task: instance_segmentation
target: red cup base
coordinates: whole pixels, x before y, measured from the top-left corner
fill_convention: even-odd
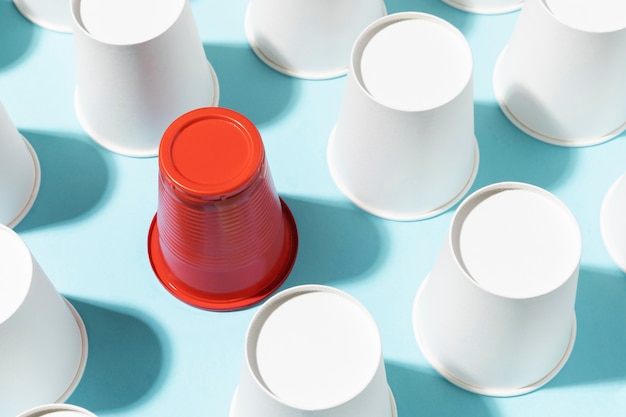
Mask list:
[[[254,305],[268,297],[281,286],[289,274],[295,262],[298,246],[298,240],[296,224],[292,214],[285,202],[280,198],[282,209],[284,226],[286,231],[284,241],[284,255],[280,258],[283,263],[276,277],[261,277],[260,281],[271,280],[269,284],[254,293],[242,296],[238,294],[231,297],[223,294],[214,294],[194,289],[188,286],[179,286],[181,279],[175,276],[166,263],[160,247],[158,227],[155,215],[150,226],[148,238],[148,251],[151,265],[157,277],[165,288],[173,295],[184,302],[198,308],[217,311],[229,311],[243,309]]]

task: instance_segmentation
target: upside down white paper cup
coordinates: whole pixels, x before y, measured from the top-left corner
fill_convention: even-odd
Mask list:
[[[84,325],[78,313],[56,290],[23,241],[15,232],[5,226],[0,225],[0,345],[2,349],[0,356],[0,416],[10,416],[39,405],[66,401],[82,378],[87,356],[87,337]]]
[[[386,10],[383,0],[250,0],[246,16],[246,31],[250,46],[259,58],[270,67],[285,74],[296,77],[310,79],[321,79],[337,77],[346,73],[350,56],[350,50],[359,33],[370,23],[386,14]]]
[[[539,388],[555,376],[566,362],[573,347],[576,330],[574,309],[582,244],[580,231],[575,218],[566,206],[548,191],[524,183],[497,183],[483,188],[470,195],[459,207],[452,221],[451,227],[432,270],[421,286],[415,299],[413,321],[416,338],[425,357],[440,374],[451,382],[469,391],[491,396],[511,396],[523,394]]]
[[[17,417],[95,417],[97,416],[84,408],[68,404],[50,404],[48,405],[41,405],[26,411],[18,415]]]
[[[217,105],[219,93],[217,77],[205,54],[188,0],[71,0],[73,18],[77,77],[75,96],[75,107],[78,118],[86,132],[98,143],[111,151],[129,156],[144,157],[157,155],[160,139],[167,126],[182,114],[197,108]]]
[[[338,119],[328,144],[328,163],[330,172],[338,188],[355,204],[371,214],[394,220],[419,220],[440,214],[461,199],[473,183],[478,167],[478,147],[474,132],[474,124],[471,50],[463,35],[448,22],[429,14],[407,12],[389,15],[374,22],[363,31],[353,47],[351,64]]]
[[[30,144],[19,132],[13,123],[4,106],[0,102],[0,223],[12,227],[16,226],[29,212],[37,197],[40,185],[40,164],[36,153]]]
[[[528,0],[520,14],[508,45],[501,54],[495,67],[493,80],[496,97],[504,114],[520,129],[534,138],[560,146],[586,146],[601,143],[618,135],[626,129],[626,38],[626,16],[623,0]]]
[[[21,14],[32,22],[44,28],[55,31],[69,33],[72,29],[72,21],[69,0],[14,0],[14,4]]]
[[[481,14],[499,14],[506,13],[518,10],[523,6],[525,0],[441,0],[451,6],[467,12]]]
[[[396,417],[397,413],[394,399],[386,379],[380,336],[375,322],[369,313],[357,300],[340,290],[320,285],[303,285],[284,290],[271,298],[256,312],[247,331],[244,362],[238,387],[231,403],[230,417],[252,417],[261,416],[284,417],[341,417],[348,416],[371,417]]]

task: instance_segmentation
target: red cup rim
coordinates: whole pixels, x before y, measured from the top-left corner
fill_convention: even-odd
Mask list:
[[[298,248],[298,237],[296,225],[293,215],[284,201],[280,198],[283,221],[285,228],[285,243],[281,259],[283,263],[279,273],[274,277],[260,277],[263,279],[271,279],[270,283],[258,291],[234,298],[226,298],[220,294],[213,294],[197,290],[187,286],[182,287],[175,284],[182,281],[171,270],[164,259],[159,242],[159,235],[156,214],[151,223],[148,236],[148,252],[152,268],[162,285],[175,297],[192,306],[208,310],[221,311],[229,311],[242,309],[253,306],[268,297],[280,287],[289,275],[295,262]]]

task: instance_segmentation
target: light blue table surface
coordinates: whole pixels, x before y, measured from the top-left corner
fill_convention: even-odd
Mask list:
[[[379,219],[358,209],[341,194],[329,175],[326,160],[327,139],[337,117],[346,77],[320,81],[299,80],[279,74],[262,63],[249,48],[244,33],[245,0],[191,0],[191,4],[207,57],[217,72],[221,90],[220,105],[237,110],[252,120],[261,131],[276,188],[294,213],[301,241],[297,261],[283,288],[310,283],[331,285],[355,296],[372,313],[380,329],[389,384],[394,393],[400,417],[626,416],[626,275],[612,262],[600,236],[599,216],[602,199],[612,183],[626,170],[626,134],[598,146],[572,149],[545,144],[522,133],[507,120],[495,102],[491,81],[494,63],[508,41],[519,12],[493,16],[469,14],[452,8],[437,0],[386,0],[388,12],[417,11],[438,15],[457,26],[469,40],[474,58],[475,129],[481,152],[480,168],[472,191],[498,181],[524,181],[554,192],[574,212],[582,231],[584,245],[576,306],[578,333],[572,356],[561,372],[542,389],[516,398],[493,398],[469,393],[447,382],[432,369],[417,346],[412,331],[411,310],[416,291],[433,264],[456,207],[433,219],[415,222],[396,222]],[[43,29],[26,20],[9,0],[0,0],[0,99],[20,132],[30,141],[40,158],[42,173],[41,189],[33,209],[16,229],[59,292],[75,306],[85,322],[89,337],[89,356],[85,374],[68,402],[87,408],[101,417],[228,416],[230,401],[238,383],[247,326],[258,306],[241,311],[222,313],[196,309],[171,296],[160,284],[150,267],[146,243],[149,224],[157,207],[157,158],[137,159],[116,155],[96,145],[81,129],[72,106],[75,81],[73,36]]]

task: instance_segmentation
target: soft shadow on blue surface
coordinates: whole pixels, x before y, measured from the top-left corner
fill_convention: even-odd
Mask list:
[[[473,15],[450,6],[440,0],[384,0],[388,14],[411,11],[431,14],[441,18],[452,24],[460,30],[466,29],[471,23]]]
[[[562,147],[548,144],[528,136],[512,124],[504,115],[496,103],[476,102],[475,107],[475,131],[479,145],[480,153],[480,165],[474,188],[478,188],[494,183],[504,181],[516,181],[528,183],[545,188],[549,188],[567,180],[575,168],[576,156],[580,149]]]
[[[388,383],[395,397],[399,417],[412,417],[425,416],[448,417],[476,416],[487,417],[495,416],[494,412],[490,409],[487,397],[477,395],[461,389],[450,383],[435,373],[425,369],[420,369],[407,364],[386,360],[385,365]]]
[[[68,297],[68,301],[74,306],[83,320],[87,330],[89,346],[87,363],[85,372],[77,388],[67,402],[85,407],[95,413],[132,406],[146,401],[156,393],[166,377],[170,362],[169,347],[159,328],[142,314],[127,308],[99,304],[74,298]]]
[[[280,119],[283,114],[287,112],[293,103],[296,92],[296,79],[282,74],[272,69],[266,65],[255,55],[247,44],[231,44],[227,45],[213,44],[205,44],[204,48],[206,56],[216,72],[220,90],[219,106],[232,109],[244,115],[258,126],[276,119]]]
[[[106,153],[85,137],[72,137],[68,135],[54,134],[39,131],[21,130],[22,134],[30,143],[37,154],[41,168],[41,183],[39,193],[31,210],[20,224],[15,229],[19,231],[25,231],[75,219],[80,217],[93,210],[105,199],[111,186],[112,178],[112,172]]]
[[[29,50],[33,41],[35,27],[32,22],[28,21],[17,9],[11,0],[0,0],[0,69],[12,65],[25,55]]]
[[[626,275],[617,269],[613,270],[605,270],[583,266],[580,272],[576,303],[577,335],[573,351],[567,363],[561,371],[547,387],[555,387],[585,384],[604,383],[615,381],[626,381]]]
[[[307,284],[329,284],[336,281],[357,279],[384,259],[387,245],[387,237],[379,221],[372,216],[355,207],[335,205],[331,203],[288,196],[281,196],[293,214],[297,225],[299,238],[299,247],[296,263],[285,285],[292,286]]]

